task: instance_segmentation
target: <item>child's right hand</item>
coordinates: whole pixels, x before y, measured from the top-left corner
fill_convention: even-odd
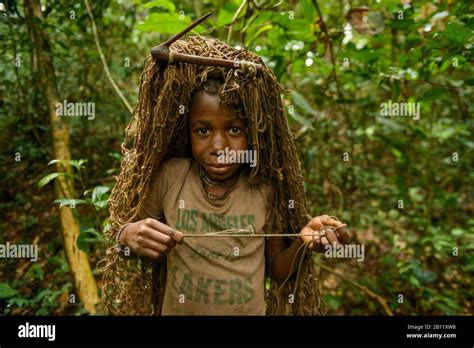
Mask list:
[[[176,246],[176,243],[182,244],[183,238],[183,233],[175,230],[168,226],[153,218],[148,218],[129,224],[122,232],[119,242],[122,244],[126,244],[135,254],[149,257],[155,259],[167,254]]]

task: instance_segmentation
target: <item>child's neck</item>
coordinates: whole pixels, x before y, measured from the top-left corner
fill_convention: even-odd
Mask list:
[[[221,196],[225,194],[234,183],[227,184],[224,186],[215,187],[217,186],[211,186],[205,183],[203,183],[204,189],[210,194],[217,196]]]
[[[222,196],[226,194],[230,189],[238,180],[241,171],[239,170],[230,178],[229,178],[224,182],[218,182],[213,179],[206,173],[201,166],[200,173],[201,181],[204,189],[207,193],[213,196]]]

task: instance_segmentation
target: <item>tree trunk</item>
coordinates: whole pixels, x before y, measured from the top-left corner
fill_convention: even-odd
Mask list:
[[[69,163],[71,157],[69,147],[69,133],[67,125],[56,113],[56,103],[60,102],[57,87],[51,51],[47,32],[40,25],[43,20],[39,0],[24,1],[25,13],[33,45],[33,55],[37,65],[40,86],[39,87],[47,104],[52,133],[53,148],[55,157],[63,161],[56,164],[57,171],[72,174],[72,169]],[[63,236],[65,249],[77,292],[86,310],[90,313],[96,313],[96,306],[99,302],[97,286],[91,270],[87,255],[77,247],[76,242],[80,232],[79,226],[70,207],[65,206],[59,209],[60,220]],[[71,176],[59,176],[55,182],[56,198],[74,198],[73,180]]]

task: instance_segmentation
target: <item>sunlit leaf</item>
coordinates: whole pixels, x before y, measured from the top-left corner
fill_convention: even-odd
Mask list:
[[[219,28],[226,25],[231,23],[236,11],[237,11],[238,7],[235,3],[231,2],[227,2],[222,8],[220,8],[215,26],[217,28]],[[243,11],[240,15],[240,16],[244,14],[244,12]]]
[[[92,201],[93,203],[96,202],[102,198],[104,194],[105,194],[111,190],[111,188],[107,186],[97,186],[93,189],[92,194]]]
[[[175,34],[181,31],[190,24],[191,20],[188,16],[184,16],[180,19],[180,15],[175,13],[152,13],[145,22],[137,25],[137,29],[146,32],[155,32],[165,34]],[[200,25],[192,30],[200,34],[206,30]]]
[[[60,176],[68,176],[68,174],[66,173],[61,172],[59,173],[51,173],[45,176],[39,180],[37,185],[40,188],[44,186],[54,179]]]
[[[62,199],[57,199],[53,202],[55,203],[59,203],[60,204],[59,208],[61,208],[65,206],[74,207],[81,204],[87,203],[87,201],[82,199],[74,199],[60,198]]]
[[[167,0],[157,0],[144,4],[143,7],[146,8],[151,8],[156,7],[164,9],[164,10],[175,11],[175,5],[171,2]]]
[[[88,161],[84,159],[80,159],[78,160],[70,160],[69,162],[76,170],[80,171],[84,166],[87,162]]]

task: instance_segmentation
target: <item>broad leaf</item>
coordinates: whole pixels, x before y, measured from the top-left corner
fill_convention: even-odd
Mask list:
[[[151,8],[156,7],[161,8],[165,10],[171,11],[171,12],[175,11],[175,6],[172,2],[165,0],[157,0],[141,5],[145,8]]]
[[[59,208],[61,208],[64,206],[74,207],[77,205],[87,203],[87,201],[82,199],[74,199],[60,198],[62,199],[57,199],[53,202],[55,203],[59,203],[60,204]]]
[[[7,283],[0,283],[0,299],[4,299],[15,296],[18,292],[14,289],[10,287]]]
[[[52,180],[60,176],[66,176],[69,174],[61,172],[59,173],[51,173],[45,176],[39,180],[37,185],[40,188],[44,186],[50,182]]]

